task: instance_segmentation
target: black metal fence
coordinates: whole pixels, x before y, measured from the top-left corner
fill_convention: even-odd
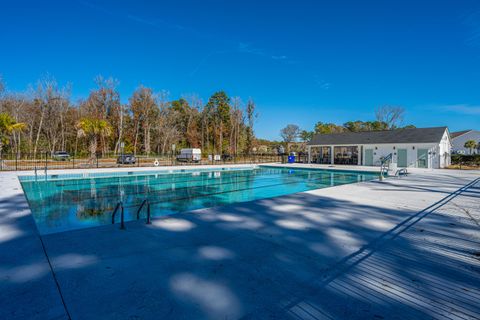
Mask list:
[[[118,154],[98,154],[94,156],[70,154],[66,157],[54,155],[48,152],[32,154],[26,154],[6,153],[0,154],[0,171],[44,170],[67,169],[105,168],[120,167],[150,167],[180,165],[190,166],[197,165],[247,164],[288,162],[288,155],[268,154],[248,154],[226,155],[203,155],[201,160],[197,162],[181,162],[177,160],[176,154],[162,154],[136,155],[134,161],[123,158]],[[307,157],[304,155],[297,155],[294,162],[307,162]]]

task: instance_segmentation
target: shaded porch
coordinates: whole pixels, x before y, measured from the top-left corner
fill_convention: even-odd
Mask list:
[[[308,146],[308,156],[309,163],[325,164],[346,165],[361,165],[362,147],[357,145],[341,146],[330,145],[328,146]]]

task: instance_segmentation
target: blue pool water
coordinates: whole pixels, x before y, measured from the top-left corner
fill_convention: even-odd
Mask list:
[[[111,223],[111,215],[119,200],[124,204],[126,221],[136,219],[136,212],[143,200],[148,199],[151,205],[152,216],[161,216],[190,210],[278,196],[327,187],[375,179],[379,174],[364,172],[319,170],[315,169],[296,169],[261,166],[261,167],[241,169],[220,169],[135,172],[127,172],[95,174],[54,175],[36,180],[32,176],[19,177],[40,233],[45,234],[102,225]]]

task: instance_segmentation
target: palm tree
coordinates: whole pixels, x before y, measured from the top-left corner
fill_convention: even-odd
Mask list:
[[[9,136],[14,132],[18,132],[23,130],[27,127],[25,123],[19,123],[7,113],[0,113],[0,155],[3,148],[3,146],[9,144],[10,140],[9,141]]]
[[[111,135],[113,130],[109,123],[105,120],[90,118],[82,118],[77,124],[77,135],[80,137],[85,137],[88,139],[89,143],[90,158],[91,160],[95,159],[95,154],[96,156],[98,138],[102,136],[107,136]]]
[[[473,140],[469,140],[465,142],[464,147],[469,149],[470,150],[470,154],[472,154],[472,150],[476,148],[477,147],[477,143]]]

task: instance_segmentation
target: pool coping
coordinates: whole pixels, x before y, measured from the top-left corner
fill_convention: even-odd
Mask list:
[[[48,180],[55,179],[63,180],[78,179],[100,178],[121,177],[132,175],[134,173],[148,175],[163,174],[174,174],[189,173],[201,170],[201,171],[206,172],[230,171],[235,170],[248,170],[260,167],[256,165],[254,166],[231,167],[223,166],[203,168],[192,167],[179,169],[169,168],[165,168],[161,170],[128,170],[101,172],[65,173],[36,175],[18,175],[18,177],[21,182],[34,181],[46,179]]]
[[[47,172],[47,176],[52,175],[76,175],[104,173],[129,172],[145,172],[164,171],[179,170],[212,169],[225,167],[226,168],[247,168],[263,164],[232,164],[224,165],[220,164],[218,165],[199,165],[191,166],[189,165],[153,167],[127,167],[105,168],[80,169],[61,169]],[[35,177],[35,170],[28,170],[26,171],[19,171],[3,172],[6,174],[13,174],[17,176],[30,176]],[[37,173],[37,177],[45,177],[45,172],[38,170]]]
[[[214,171],[226,171],[238,169],[242,169],[246,170],[260,167],[277,168],[285,168],[311,170],[334,171],[359,173],[380,174],[371,167],[345,167],[323,166],[321,167],[309,165],[287,164],[265,163],[259,164],[223,165],[181,166],[167,166],[159,168],[151,167],[129,168],[112,168],[90,169],[86,172],[80,172],[76,169],[72,169],[58,170],[53,173],[44,173],[36,174],[29,171],[18,171],[17,175],[20,181],[34,181],[44,179],[54,179],[58,178],[62,180],[73,179],[104,178],[122,176],[127,176],[133,173],[141,172],[147,174],[161,174],[184,173],[188,173],[199,170],[207,172]]]

